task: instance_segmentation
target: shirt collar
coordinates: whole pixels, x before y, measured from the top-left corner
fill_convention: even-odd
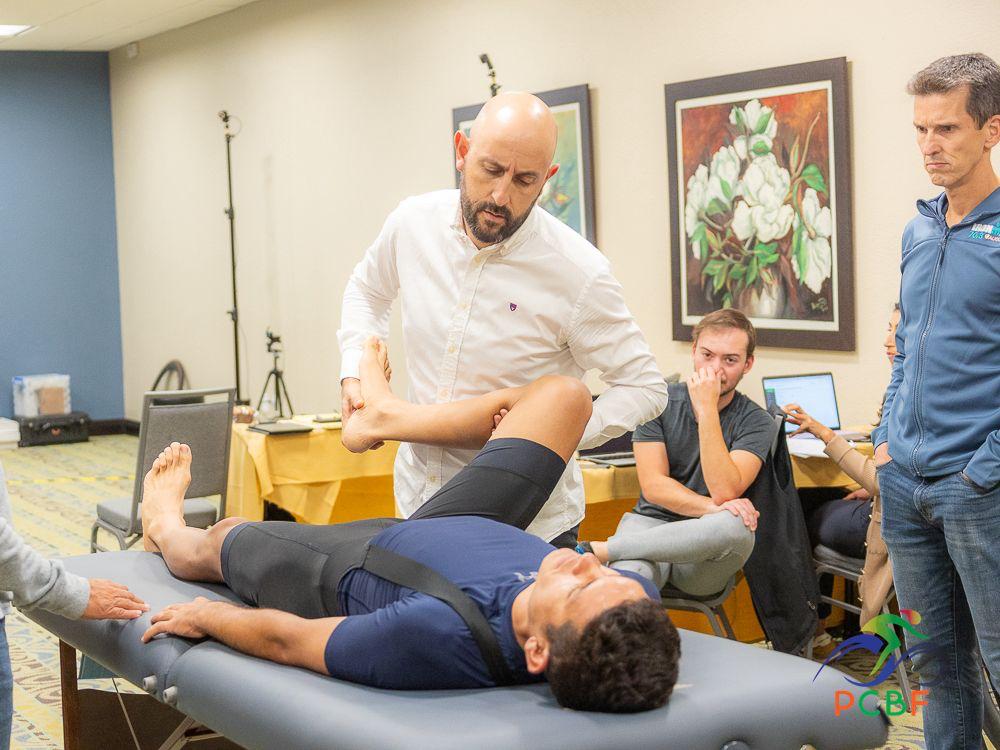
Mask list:
[[[951,228],[975,222],[985,215],[1000,213],[1000,187],[992,192],[965,217]],[[917,207],[920,213],[931,218],[935,218],[944,225],[946,221],[946,215],[948,208],[947,194],[943,192],[931,200],[918,200]]]
[[[535,205],[526,220],[511,237],[499,243],[481,248],[476,248],[476,254],[486,254],[491,255],[497,252],[502,258],[521,246],[537,233],[538,223],[537,213],[540,209]],[[460,193],[458,193],[457,205],[450,226],[452,230],[462,238],[472,244],[466,233],[462,214]]]

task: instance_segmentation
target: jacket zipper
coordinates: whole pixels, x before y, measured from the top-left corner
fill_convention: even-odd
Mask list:
[[[927,338],[934,319],[936,308],[936,295],[939,277],[944,260],[946,247],[952,227],[946,227],[945,232],[939,245],[939,254],[932,279],[929,294],[929,310],[926,324],[921,334],[917,355],[917,369],[914,392],[915,400],[914,418],[916,422],[918,431],[918,438],[910,454],[911,467],[916,476],[923,476],[917,465],[916,457],[924,439],[924,428],[920,417],[921,413],[921,406],[920,401],[925,348]]]

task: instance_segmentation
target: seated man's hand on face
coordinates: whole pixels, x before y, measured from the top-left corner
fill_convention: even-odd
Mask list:
[[[90,596],[86,607],[82,615],[82,619],[135,619],[149,609],[148,605],[140,599],[124,585],[103,579],[90,579]]]
[[[204,597],[197,597],[193,602],[171,605],[151,617],[151,625],[142,636],[142,641],[147,643],[156,636],[165,633],[193,639],[203,638],[207,636],[206,631],[198,624],[200,620],[199,616],[207,607],[218,603],[211,601]]]
[[[721,503],[714,512],[727,511],[740,518],[750,531],[756,531],[759,513],[748,499],[744,498],[738,498]]]
[[[687,380],[689,397],[696,417],[700,419],[703,414],[718,410],[718,404],[721,393],[722,383],[722,373],[714,368],[706,367],[695,372]]]

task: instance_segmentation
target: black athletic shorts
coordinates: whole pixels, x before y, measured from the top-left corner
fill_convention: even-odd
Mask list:
[[[283,522],[252,522],[234,527],[225,538],[220,556],[225,584],[247,604],[283,610],[308,618],[340,615],[337,592],[339,581],[348,571],[360,565],[368,542],[385,528],[405,521],[391,517],[324,526]],[[523,529],[531,523],[560,479],[566,464],[557,453],[539,444],[519,438],[500,438],[489,441],[474,459],[409,518],[416,519],[464,515],[485,517]]]

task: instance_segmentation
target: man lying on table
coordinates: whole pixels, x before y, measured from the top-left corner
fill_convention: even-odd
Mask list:
[[[577,709],[634,713],[665,704],[677,678],[679,639],[652,585],[635,574],[605,568],[593,555],[555,548],[524,531],[556,486],[591,414],[591,395],[578,379],[550,375],[527,385],[449,404],[414,405],[393,396],[384,375],[385,347],[372,338],[366,344],[361,365],[363,406],[347,424],[342,438],[349,449],[362,452],[380,440],[400,440],[481,449],[476,458],[406,521],[387,517],[325,527],[227,518],[207,531],[184,526],[182,500],[190,478],[190,448],[175,443],[161,453],[144,481],[143,521],[146,550],[160,551],[172,574],[187,580],[224,582],[255,610],[202,599],[172,606],[155,615],[143,640],[167,633],[194,638],[210,636],[240,651],[342,679],[385,688],[408,689],[491,687],[499,682],[465,618],[441,599],[392,583],[363,569],[368,544],[428,567],[461,589],[485,619],[511,683],[549,682],[560,705]],[[494,431],[493,415],[507,412]]]

